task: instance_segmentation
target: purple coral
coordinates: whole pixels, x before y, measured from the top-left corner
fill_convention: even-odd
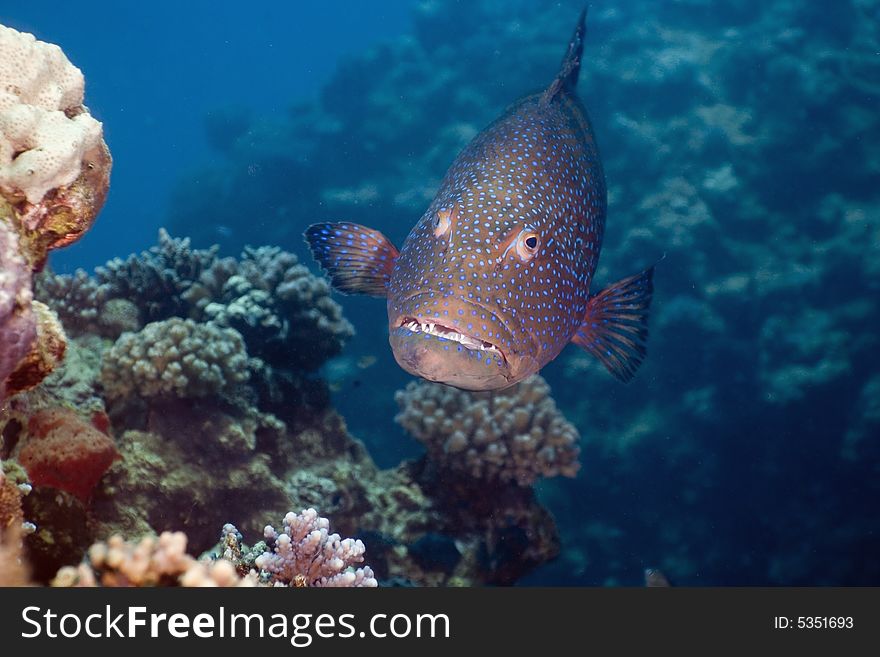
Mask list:
[[[0,218],[0,401],[6,397],[6,380],[16,369],[22,358],[28,354],[36,338],[36,319],[31,309],[32,296],[30,267],[20,251],[17,236],[6,222]]]
[[[284,518],[283,531],[279,533],[271,526],[267,526],[264,533],[267,544],[273,550],[265,552],[256,559],[255,564],[260,570],[268,573],[276,586],[311,587],[375,587],[378,583],[370,566],[354,569],[354,564],[362,563],[365,546],[361,540],[348,538],[342,540],[339,534],[329,532],[329,520],[319,517],[315,509],[309,508],[298,514],[289,511]]]

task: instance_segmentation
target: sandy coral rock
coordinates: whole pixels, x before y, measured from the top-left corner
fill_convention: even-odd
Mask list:
[[[2,208],[0,208],[0,402],[7,396],[8,378],[17,368],[20,362],[31,350],[37,335],[36,319],[31,308],[32,296],[30,268],[20,251],[17,235],[3,217]]]
[[[248,379],[248,360],[243,339],[237,331],[208,323],[204,324],[178,318],[172,318],[165,321],[150,323],[137,333],[124,333],[106,353],[102,370],[102,382],[109,398],[122,398],[135,394],[144,397],[201,397],[219,393]]]
[[[579,435],[575,427],[565,419],[550,396],[550,386],[539,376],[535,376],[505,391],[493,393],[474,393],[424,381],[412,382],[395,396],[401,411],[395,420],[426,446],[430,457],[437,465],[481,479],[528,486],[541,476],[575,476],[579,468]]]
[[[21,503],[22,491],[12,478],[5,475],[2,468],[2,464],[0,464],[0,536],[5,531],[12,529],[20,529],[23,522],[23,515]]]
[[[38,410],[28,419],[26,436],[17,454],[17,459],[25,469],[34,485],[57,488],[70,493],[86,504],[98,482],[119,455],[113,440],[106,432],[109,424],[104,414],[97,414],[92,424],[88,423],[72,410],[64,408]]]
[[[21,531],[17,528],[8,529],[0,525],[0,587],[18,587],[27,586],[31,584],[28,568],[23,556],[22,549]]]
[[[36,263],[43,262],[47,250],[66,245],[79,238],[90,226],[104,202],[109,182],[111,159],[103,137],[102,125],[91,116],[83,105],[84,79],[80,70],[71,64],[58,46],[38,41],[34,36],[0,25],[0,193],[16,207],[31,260]]]
[[[262,531],[267,515],[283,515],[290,505],[284,482],[275,471],[280,461],[275,453],[267,453],[267,445],[284,440],[282,436],[268,436],[275,430],[258,425],[257,421],[235,415],[231,409],[209,399],[156,400],[151,403],[144,431],[129,430],[119,433],[118,447],[122,455],[103,479],[90,505],[91,519],[97,536],[104,537],[117,533],[136,537],[146,531],[185,530],[192,549],[197,552],[207,549],[217,541],[217,529],[231,517],[248,533]]]
[[[6,417],[0,412],[0,430],[7,419],[16,416],[23,426],[27,424],[27,417],[37,410],[62,406],[75,409],[85,417],[90,417],[95,413],[104,413],[106,409],[103,399],[99,395],[99,381],[101,365],[101,356],[106,347],[106,341],[95,335],[86,335],[69,341],[65,350],[64,360],[35,388],[17,395],[8,401],[7,408],[9,412]]]

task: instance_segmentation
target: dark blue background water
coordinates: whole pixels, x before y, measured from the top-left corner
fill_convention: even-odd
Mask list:
[[[168,212],[170,187],[185,171],[214,157],[207,145],[204,119],[220,107],[239,107],[263,116],[283,116],[292,102],[312,97],[327,80],[340,59],[405,31],[409,25],[409,2],[365,3],[355,1],[252,3],[197,1],[116,2],[109,0],[81,3],[62,3],[46,0],[0,2],[0,22],[51,43],[60,44],[68,57],[86,76],[86,103],[95,117],[104,123],[105,138],[114,157],[111,192],[100,220],[81,242],[52,258],[52,267],[61,272],[103,264],[112,255],[123,256],[151,246]]]
[[[880,296],[880,61],[879,9],[875,2],[651,2],[630,0],[594,5],[580,89],[596,128],[609,183],[609,220],[597,279],[600,286],[667,255],[658,270],[648,360],[633,385],[621,387],[573,347],[543,372],[561,409],[583,434],[583,469],[578,479],[545,481],[539,491],[561,526],[563,555],[528,578],[528,583],[639,584],[642,567],[659,565],[677,582],[688,584],[880,584],[880,352],[877,301]],[[424,209],[447,165],[469,138],[521,94],[545,85],[554,72],[581,3],[482,2],[351,2],[236,5],[229,3],[20,3],[0,7],[0,21],[59,45],[87,77],[86,102],[103,124],[115,161],[109,201],[86,239],[52,257],[55,269],[86,268],[152,245],[159,225],[235,254],[245,243],[272,243],[304,255],[300,232],[313,221],[343,219],[367,223],[399,242]],[[410,379],[392,363],[381,302],[346,297],[341,302],[359,334],[326,373],[338,391],[334,402],[380,465],[391,466],[420,448],[395,425],[393,393]],[[378,359],[372,367],[358,367],[361,357]]]

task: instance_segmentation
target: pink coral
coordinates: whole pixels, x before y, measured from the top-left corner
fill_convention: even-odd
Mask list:
[[[300,514],[287,513],[284,519],[283,531],[279,533],[271,526],[265,527],[266,542],[274,549],[257,557],[255,564],[261,570],[269,573],[277,586],[310,587],[375,587],[378,583],[370,566],[354,569],[353,564],[362,563],[365,546],[359,539],[343,539],[337,534],[329,534],[329,520],[319,517],[315,509],[304,509]]]

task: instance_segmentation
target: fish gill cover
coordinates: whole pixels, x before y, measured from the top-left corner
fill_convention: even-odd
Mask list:
[[[91,559],[58,582],[118,580],[100,566],[108,549],[131,557],[141,574],[169,562],[167,584],[204,581],[264,583],[285,569],[274,547],[259,542],[268,521],[315,522],[363,542],[343,581],[377,580],[381,584],[637,584],[650,566],[677,584],[880,584],[880,521],[872,504],[880,495],[880,374],[877,339],[880,248],[878,9],[865,0],[830,3],[683,0],[660,5],[642,0],[592,6],[578,91],[589,110],[608,185],[608,213],[595,290],[657,261],[649,354],[632,383],[620,385],[588,354],[570,346],[536,378],[499,393],[471,393],[414,383],[390,358],[382,306],[335,295],[310,262],[300,235],[312,223],[341,221],[370,225],[398,245],[430,204],[455,156],[517,97],[544,88],[553,77],[580,4],[479,1],[417,4],[411,33],[345,60],[313,101],[295,105],[283,120],[218,110],[207,127],[217,157],[197,172],[181,175],[158,246],[128,259],[107,244],[108,264],[92,274],[40,275],[32,287],[27,259],[10,255],[3,260],[7,299],[29,300],[31,291],[59,316],[69,338],[64,362],[35,389],[8,398],[1,414],[0,527],[17,536],[22,523],[33,576],[48,582],[62,565],[77,566],[92,542]],[[111,436],[122,459],[102,457],[105,473],[88,494],[34,482],[19,456],[38,450],[42,417],[61,417],[75,459],[87,458]],[[33,323],[26,302],[5,302],[0,327]],[[188,544],[171,533],[137,548],[144,533],[185,530]],[[193,566],[183,548],[228,560]],[[0,245],[12,254],[23,240],[6,226]],[[306,573],[294,573],[285,584],[304,584]]]

